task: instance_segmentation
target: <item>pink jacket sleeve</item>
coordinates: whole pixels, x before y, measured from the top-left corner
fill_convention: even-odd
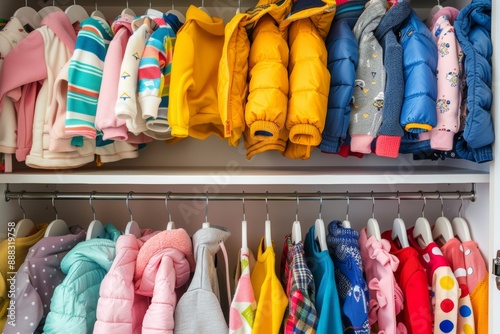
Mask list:
[[[123,141],[128,139],[125,120],[117,118],[114,111],[118,93],[118,84],[120,76],[120,69],[127,42],[131,34],[129,30],[125,29],[120,29],[111,42],[105,59],[101,89],[98,101],[95,123],[97,129],[103,131],[103,140],[119,140]]]

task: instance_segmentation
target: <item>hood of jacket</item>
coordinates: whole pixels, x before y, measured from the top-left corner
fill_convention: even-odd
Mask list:
[[[353,30],[354,35],[359,42],[364,34],[367,34],[376,30],[381,20],[386,13],[386,0],[371,0],[371,3],[367,9],[363,13],[359,18],[356,24],[357,28]]]
[[[66,274],[68,273],[70,268],[76,263],[86,261],[95,263],[107,271],[109,271],[115,257],[115,245],[117,240],[121,233],[120,231],[116,229],[113,225],[108,224],[104,226],[105,232],[105,236],[102,238],[95,238],[81,242],[74,247],[63,259],[61,263],[61,270]]]
[[[328,33],[336,11],[336,4],[335,0],[298,0],[293,3],[291,12],[289,17],[280,24],[280,30],[285,38],[285,40],[288,40],[288,27],[293,22],[302,19],[309,18],[318,31],[321,37],[325,40]]]
[[[366,0],[347,1],[342,3],[337,0],[337,6],[335,15],[334,20],[335,21],[343,19],[353,19],[357,20],[364,10],[365,8]],[[352,25],[353,27],[356,21]]]
[[[391,31],[399,31],[402,23],[410,16],[411,10],[411,6],[409,2],[404,1],[391,7],[385,14],[379,24],[374,33],[377,39],[381,40],[384,35]]]
[[[75,48],[77,35],[74,28],[69,20],[67,15],[62,11],[57,11],[50,14],[43,18],[41,22],[41,26],[47,26],[66,46],[69,50],[73,51]]]
[[[189,236],[185,230],[181,228],[178,229],[166,230],[159,233],[150,238],[140,249],[137,257],[135,275],[135,280],[140,279],[143,275],[147,266],[149,266],[149,262],[154,258],[156,254],[161,253],[166,249],[170,248],[178,251],[188,260],[191,271],[194,271],[195,265],[195,260],[193,254],[192,244]]]
[[[215,255],[220,249],[219,242],[224,242],[230,237],[230,232],[226,228],[218,226],[210,226],[210,227],[199,229],[193,236],[193,245],[194,251],[195,261],[198,262],[198,257],[200,248],[206,248],[209,252],[211,256],[215,256]]]

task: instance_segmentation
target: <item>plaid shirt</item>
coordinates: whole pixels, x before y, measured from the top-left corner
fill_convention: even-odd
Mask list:
[[[292,246],[290,235],[285,237],[285,244],[282,259],[282,278],[289,301],[289,303],[285,318],[284,329],[285,334],[291,333],[296,334],[316,333],[318,321],[318,317],[315,306],[315,287],[313,275],[305,263],[304,254],[304,249],[302,241]]]

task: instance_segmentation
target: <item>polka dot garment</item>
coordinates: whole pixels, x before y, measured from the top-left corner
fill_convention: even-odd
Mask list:
[[[427,279],[431,294],[431,311],[433,312],[434,324],[433,334],[465,333],[463,329],[457,328],[457,320],[459,312],[459,303],[458,303],[460,291],[459,286],[452,269],[435,242],[431,242],[423,249],[413,237],[413,227],[408,230],[408,239],[411,246],[416,249],[419,254],[419,260],[426,271]]]
[[[476,333],[475,329],[474,316],[469,290],[467,286],[467,271],[465,267],[464,249],[460,241],[456,238],[451,238],[440,248],[453,271],[459,286],[460,295],[458,300],[458,304],[457,333]]]

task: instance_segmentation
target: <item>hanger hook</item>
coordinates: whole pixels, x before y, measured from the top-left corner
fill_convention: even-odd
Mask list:
[[[208,203],[209,205],[208,190],[206,193],[206,200],[205,215],[205,222],[208,222]]]
[[[375,204],[375,200],[374,193],[375,192],[371,191],[372,203],[372,216],[373,220],[375,218],[374,214]]]
[[[299,205],[299,196],[297,191],[295,191],[296,197],[296,221],[298,221],[298,217]]]
[[[58,217],[58,212],[55,205],[55,200],[57,197],[57,195],[58,191],[56,191],[58,190],[54,191],[52,198],[52,205],[55,213],[56,219],[57,221]]]
[[[25,210],[22,205],[21,203],[21,199],[23,199],[23,195],[26,191],[24,189],[22,192],[21,190],[21,193],[18,197],[18,204],[21,210],[23,215],[23,219],[26,219],[26,214]]]
[[[459,199],[461,200],[461,203],[459,207],[458,213],[458,217],[461,218],[461,214],[463,203],[463,199],[462,195],[460,191],[457,191],[459,195]]]
[[[165,199],[165,205],[167,212],[169,220],[170,223],[172,221],[171,217],[171,213],[168,205],[168,200],[170,197],[171,192],[169,191],[166,196]]]
[[[318,191],[320,198],[319,214],[319,219],[322,219],[322,214],[323,200],[321,191]]]
[[[266,191],[265,203],[266,207],[266,220],[269,221],[270,219],[269,213],[268,200],[268,191]]]
[[[397,191],[398,209],[397,207],[397,217],[400,218],[400,209],[401,199],[399,193],[399,191]]]
[[[444,206],[443,199],[439,190],[436,192],[438,192],[438,196],[440,197],[438,197],[441,203],[441,216],[444,217]]]
[[[133,191],[130,191],[127,195],[126,201],[126,205],[128,212],[129,210],[130,217],[130,221],[133,221],[133,217],[132,212],[129,206],[129,199],[133,198],[132,197]]]
[[[426,201],[426,197],[424,195],[423,191],[420,190],[419,193],[421,194],[421,198],[423,198],[423,202],[424,202],[422,209],[422,218],[425,218],[425,213]]]
[[[350,200],[349,193],[347,190],[346,193],[347,204],[346,211],[346,221],[349,221],[349,214]]]
[[[129,6],[129,1],[127,0],[126,3],[126,7],[128,10]]]
[[[242,198],[243,210],[243,221],[246,221],[245,202],[245,193],[243,190],[242,194]]]
[[[93,220],[96,220],[96,212],[93,206],[92,201],[94,197],[94,196],[96,193],[96,191],[92,191],[89,197],[89,204],[91,209],[93,213]]]

